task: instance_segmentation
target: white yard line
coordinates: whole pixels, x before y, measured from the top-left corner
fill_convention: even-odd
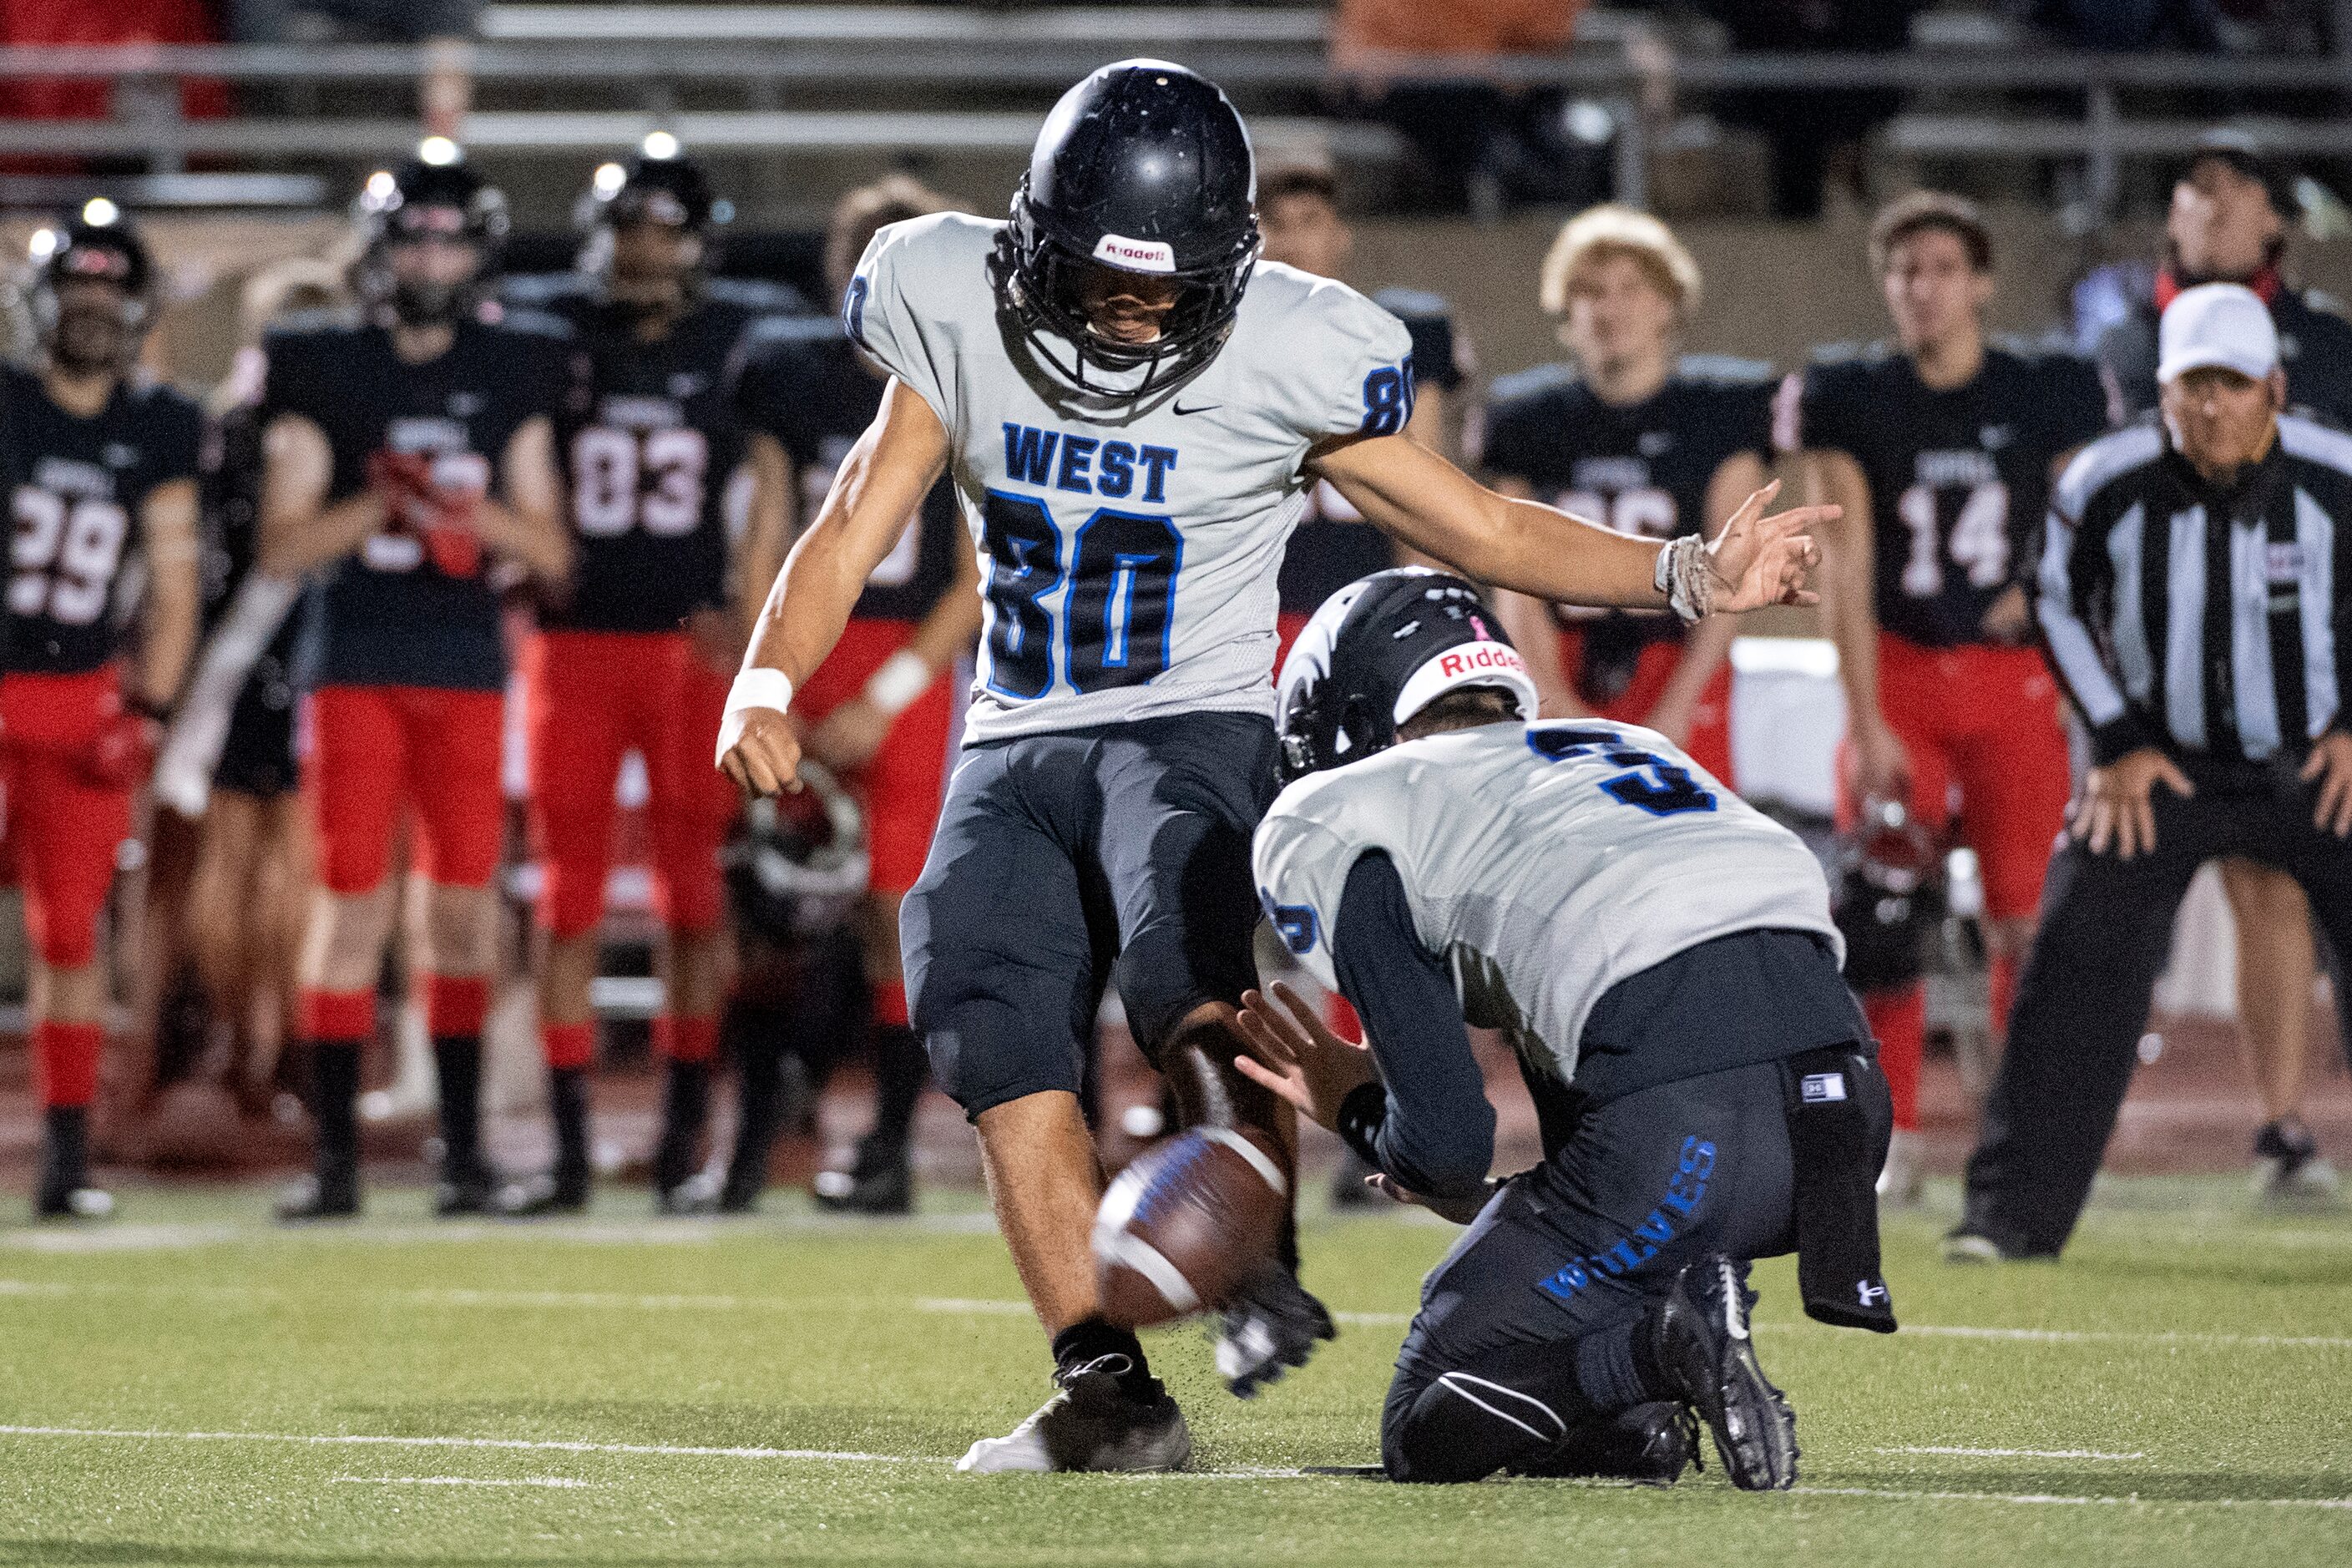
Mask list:
[[[2085,1449],[2050,1449],[1978,1447],[1935,1446],[1880,1447],[1874,1451],[1883,1455],[1917,1455],[1979,1458],[2027,1458],[2058,1459],[2074,1459],[2119,1462],[2145,1459],[2149,1456],[2145,1452],[2111,1452]]]
[[[601,1484],[576,1479],[559,1477],[534,1477],[513,1479],[452,1477],[380,1477],[341,1476],[330,1478],[331,1484],[358,1484],[396,1486],[534,1488],[559,1489],[592,1489]]]

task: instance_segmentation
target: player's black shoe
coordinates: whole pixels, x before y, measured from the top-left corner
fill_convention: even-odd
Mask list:
[[[1612,1416],[1594,1419],[1573,1427],[1540,1457],[1515,1468],[1515,1473],[1528,1477],[1618,1479],[1662,1486],[1672,1485],[1687,1467],[1701,1464],[1696,1419],[1691,1409],[1678,1403],[1662,1401],[1635,1406]]]
[[[538,1173],[501,1186],[494,1197],[495,1211],[502,1216],[520,1218],[578,1215],[588,1209],[591,1184],[588,1170],[560,1163],[547,1172]]]
[[[1737,1264],[1718,1253],[1685,1267],[1654,1312],[1652,1346],[1656,1363],[1678,1395],[1707,1424],[1727,1476],[1741,1489],[1786,1489],[1796,1483],[1798,1454],[1794,1416],[1780,1391],[1768,1381],[1756,1357],[1748,1314],[1753,1300]]]
[[[813,1198],[819,1207],[831,1212],[903,1216],[913,1210],[913,1184],[909,1152],[904,1143],[885,1143],[870,1137],[861,1142],[855,1162],[848,1172],[819,1172],[813,1184]]]
[[[360,1208],[357,1169],[336,1166],[305,1176],[286,1188],[275,1205],[275,1215],[281,1223],[298,1224],[357,1217]]]
[[[498,1212],[496,1201],[500,1185],[495,1171],[485,1162],[475,1160],[446,1163],[434,1191],[434,1215],[446,1218],[487,1215]]]
[[[47,1110],[34,1207],[37,1219],[69,1218],[96,1219],[110,1217],[116,1205],[111,1194],[91,1184],[88,1166],[87,1110],[79,1107],[53,1107]]]
[[[1336,1339],[1337,1331],[1324,1304],[1306,1290],[1293,1271],[1275,1259],[1265,1262],[1225,1309],[1214,1341],[1216,1367],[1235,1396],[1245,1399],[1308,1360],[1318,1341]]]
[[[1054,1396],[1005,1436],[976,1441],[956,1466],[959,1472],[983,1474],[1024,1471],[1164,1471],[1181,1468],[1191,1457],[1189,1429],[1175,1401],[1157,1379],[1147,1379],[1141,1388],[1132,1386],[1133,1363],[1127,1355],[1115,1353],[1056,1373],[1057,1390]]]

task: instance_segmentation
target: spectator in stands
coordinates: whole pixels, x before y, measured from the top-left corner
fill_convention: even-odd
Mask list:
[[[421,115],[426,133],[461,140],[463,119],[470,105],[471,85],[462,50],[456,47],[475,35],[482,0],[226,0],[228,37],[236,43],[312,44],[381,43],[437,46],[418,86]]]
[[[1336,70],[1351,79],[1366,112],[1398,130],[1426,164],[1440,208],[1490,213],[1526,185],[1542,184],[1543,164],[1555,162],[1542,152],[1541,121],[1555,117],[1560,95],[1511,89],[1479,76],[1478,62],[1486,56],[1564,52],[1586,0],[1338,0],[1331,53]],[[1434,68],[1400,73],[1382,56],[1449,57]],[[1528,191],[1546,197],[1561,193]]]
[[[2290,173],[2247,144],[2220,142],[2200,152],[2176,183],[2168,218],[2166,248],[2150,294],[2101,335],[2097,352],[2134,416],[2156,405],[2158,312],[2186,288],[2210,281],[2243,282],[2268,304],[2276,329],[2288,402],[2341,424],[2352,424],[2352,325],[2326,296],[2288,285],[2282,272],[2290,219],[2295,211]],[[2223,859],[2221,872],[2235,915],[2239,944],[2239,1009],[2248,1063],[2265,1116],[2254,1144],[2258,1191],[2278,1201],[2331,1193],[2336,1181],[2303,1120],[2310,1004],[2317,967],[2307,900],[2294,878],[2250,859]],[[2352,1006],[2352,996],[2339,984],[2339,1005]],[[2352,1043],[2352,1012],[2347,1012],[2346,1040]]]
[[[1834,171],[1860,197],[1860,144],[1871,130],[1900,109],[1901,93],[1888,89],[1762,90],[1728,95],[1721,107],[1726,119],[1759,131],[1769,146],[1774,216],[1809,221],[1821,216],[1826,183]],[[1924,0],[1706,0],[1706,9],[1725,26],[1738,50],[1774,52],[1893,52],[1908,46],[1912,17],[1925,8]]]

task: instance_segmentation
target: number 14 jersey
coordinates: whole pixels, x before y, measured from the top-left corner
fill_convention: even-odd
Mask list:
[[[1277,638],[1277,575],[1287,538],[1305,505],[1308,448],[1329,437],[1401,432],[1412,410],[1411,341],[1402,322],[1346,286],[1268,262],[1255,268],[1229,339],[1209,365],[1178,386],[1134,402],[1079,396],[1056,382],[1000,317],[989,266],[1002,224],[950,212],[886,226],[870,245],[847,293],[843,323],[850,338],[936,411],[951,438],[950,480],[982,559],[986,626],[966,740],[986,741],[1202,710],[1273,713],[1271,667]]]
[[[1876,614],[1882,628],[1924,647],[1945,647],[1982,642],[1981,618],[2001,592],[2032,574],[2032,540],[2045,513],[2055,458],[2104,432],[2111,417],[2110,393],[2096,366],[2069,354],[1988,346],[1979,373],[1958,388],[1927,388],[1905,353],[1881,344],[1864,351],[1828,350],[1784,382],[1773,414],[1777,447],[1843,451],[1855,460],[1870,488],[1874,533]]]
[[[6,668],[31,672],[73,674],[97,669],[116,654],[128,605],[121,603],[142,507],[156,488],[196,474],[201,443],[202,414],[191,401],[169,387],[121,382],[97,416],[84,420],[59,407],[49,398],[39,375],[10,365],[0,369],[0,413],[6,421],[0,449],[6,460],[11,530],[10,561],[5,598],[8,624]]]

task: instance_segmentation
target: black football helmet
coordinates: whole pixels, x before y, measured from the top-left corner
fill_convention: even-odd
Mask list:
[[[1259,250],[1253,150],[1241,117],[1216,85],[1179,65],[1137,58],[1101,68],[1068,90],[1047,117],[990,268],[1000,302],[1048,369],[1082,394],[1129,400],[1180,381],[1210,362],[1228,336]],[[1092,266],[1174,279],[1178,299],[1155,340],[1143,345],[1117,342],[1096,331],[1080,302],[1085,274]]]
[[[836,929],[849,915],[869,887],[870,858],[865,816],[855,798],[823,767],[804,758],[799,769],[803,790],[753,802],[746,808],[739,834],[720,853],[723,874],[739,922],[770,941],[782,945],[807,942]]]
[[[1416,567],[1387,570],[1358,580],[1328,598],[1298,636],[1279,674],[1277,719],[1283,782],[1358,760],[1395,744],[1398,727],[1444,693],[1468,686],[1496,686],[1514,695],[1522,719],[1535,719],[1539,699],[1523,659],[1495,622],[1473,584],[1453,574]]]
[[[421,159],[371,175],[354,206],[364,246],[356,271],[356,291],[374,315],[412,326],[449,325],[474,308],[497,267],[509,221],[504,195],[460,160],[430,163]],[[451,287],[394,278],[388,253],[404,242],[436,237],[472,243],[481,258],[471,281]]]
[[[1874,798],[1864,802],[1855,828],[1840,840],[1832,913],[1846,944],[1844,973],[1852,988],[1862,993],[1906,984],[1920,978],[1927,965],[1930,939],[1944,920],[1948,906],[1941,856],[1935,839],[1900,801]]]
[[[36,332],[44,351],[68,370],[96,372],[127,365],[152,318],[152,262],[149,251],[131,221],[110,203],[93,202],[72,218],[38,229],[32,237],[26,298]],[[79,324],[68,321],[59,292],[68,284],[83,280],[110,283],[120,291],[120,303],[103,311],[106,320]]]
[[[710,261],[710,233],[731,214],[731,208],[715,197],[706,171],[698,161],[680,153],[662,158],[640,152],[623,162],[601,166],[575,207],[575,222],[584,236],[577,268],[602,283],[606,309],[626,322],[687,306],[697,296]],[[648,273],[625,269],[615,263],[615,230],[637,223],[655,223],[688,239],[677,250],[682,264]]]

